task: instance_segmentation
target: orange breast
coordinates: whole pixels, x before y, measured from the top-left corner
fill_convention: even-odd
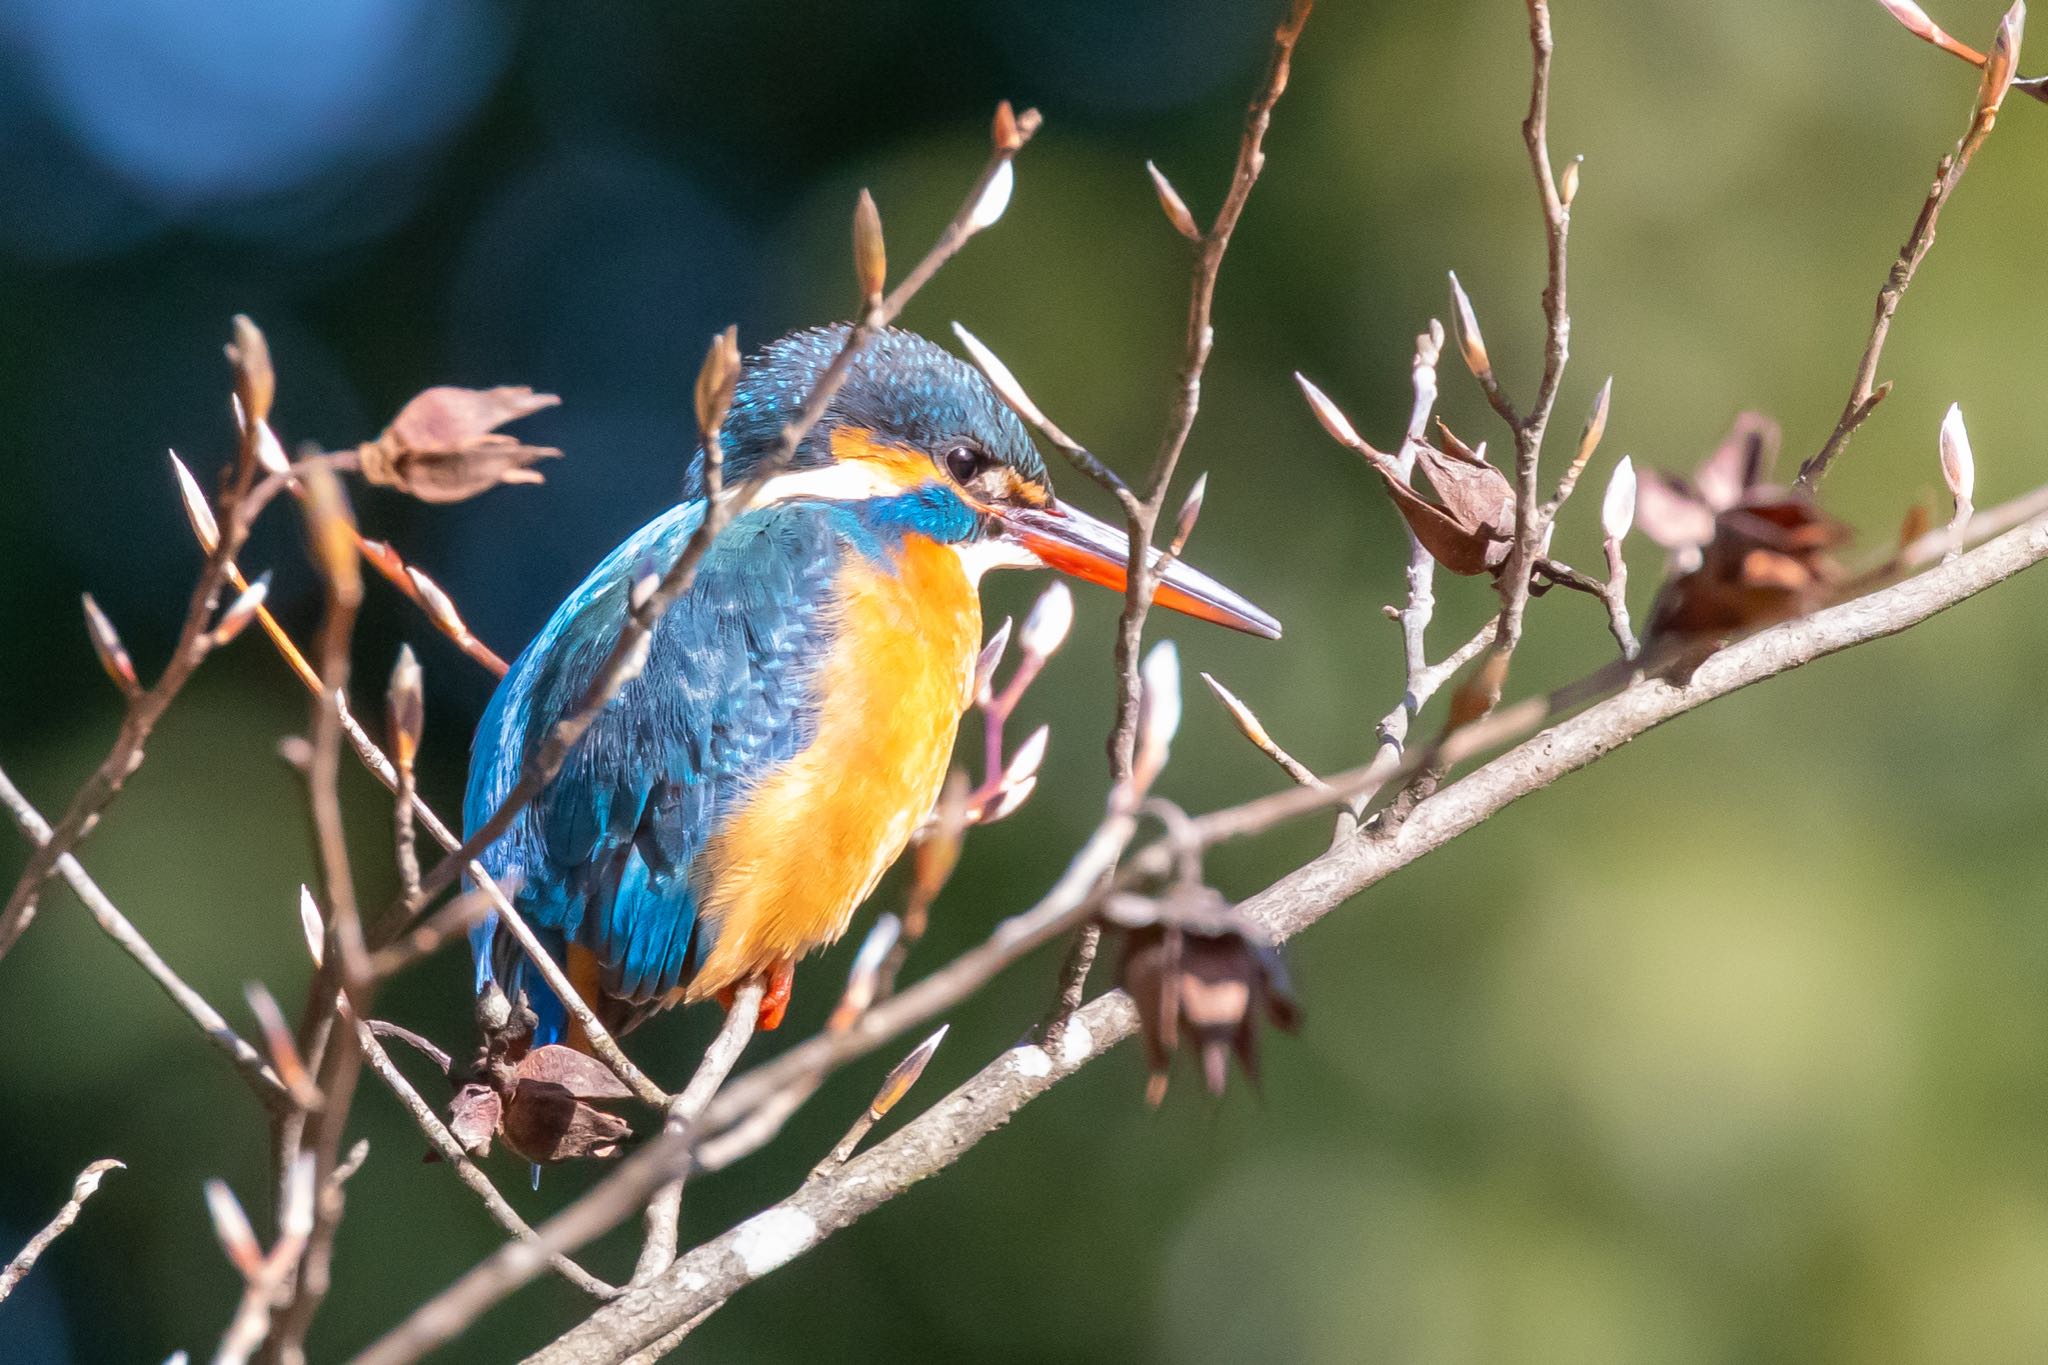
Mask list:
[[[708,848],[702,904],[719,924],[718,939],[685,995],[690,1001],[707,998],[780,960],[792,959],[843,934],[852,914],[904,847],[937,798],[965,706],[981,630],[978,597],[951,548],[911,535],[892,574],[852,555],[838,582],[844,613],[821,679],[821,711],[815,742],[759,785]]]

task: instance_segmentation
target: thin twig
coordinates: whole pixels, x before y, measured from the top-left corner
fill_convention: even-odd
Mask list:
[[[1267,70],[1250,106],[1228,190],[1210,226],[1193,239],[1194,257],[1181,364],[1167,425],[1135,509],[1126,504],[1126,527],[1130,543],[1125,596],[1114,645],[1115,713],[1106,745],[1112,786],[1122,800],[1133,801],[1132,780],[1141,693],[1139,666],[1143,629],[1163,565],[1151,562],[1153,541],[1172,480],[1198,414],[1203,376],[1213,348],[1213,303],[1218,278],[1230,241],[1265,161],[1263,143],[1273,109],[1287,85],[1293,52],[1313,7],[1313,0],[1295,0],[1275,32]],[[1062,964],[1054,1006],[1042,1031],[1049,1044],[1056,1044],[1065,1019],[1080,1004],[1099,944],[1100,928],[1092,923],[1081,926]]]
[[[65,852],[53,866],[79,898],[96,923],[120,947],[130,955],[215,1046],[227,1055],[266,1107],[279,1113],[294,1106],[289,1091],[257,1049],[233,1031],[224,1018],[176,973],[90,877],[74,855]],[[51,836],[50,826],[12,783],[4,770],[0,770],[0,799],[31,846],[44,847]]]
[[[1916,272],[1934,243],[1939,214],[1961,181],[1973,157],[1993,128],[2003,90],[1990,99],[1980,86],[1968,128],[1954,150],[1943,157],[1904,246],[1888,270],[1876,302],[1871,331],[1859,361],[1842,414],[1821,450],[1802,464],[1796,482],[1801,489],[1815,490],[1855,433],[1889,391],[1890,383],[1876,384],[1876,373],[1895,313]]]
[[[212,547],[188,601],[185,618],[171,656],[154,685],[131,696],[113,746],[67,805],[48,838],[35,848],[0,912],[0,958],[4,958],[34,917],[38,894],[60,858],[79,842],[141,764],[152,732],[167,708],[214,646],[209,628],[227,577],[225,567],[244,541],[259,512],[285,487],[286,478],[275,474],[258,482],[251,443],[247,441],[226,503],[217,545]]]
[[[704,1110],[730,1074],[755,1031],[764,988],[761,981],[751,981],[736,992],[720,1028],[703,1055],[696,1072],[671,1105],[665,1123],[666,1131],[689,1136],[696,1132]],[[676,1251],[684,1178],[679,1176],[659,1190],[649,1202],[645,1216],[646,1235],[631,1279],[637,1284],[662,1273],[673,1262]]]
[[[52,1243],[72,1226],[86,1202],[97,1190],[104,1175],[111,1171],[125,1168],[125,1163],[114,1159],[101,1159],[90,1164],[76,1177],[69,1198],[56,1214],[0,1271],[0,1302],[4,1302]]]
[[[1548,522],[1538,491],[1540,457],[1546,430],[1569,354],[1570,322],[1567,302],[1569,210],[1553,177],[1547,139],[1548,95],[1554,46],[1548,0],[1527,0],[1532,65],[1530,100],[1522,131],[1544,221],[1547,275],[1542,301],[1545,324],[1544,360],[1537,393],[1521,420],[1512,424],[1515,448],[1515,533],[1499,581],[1502,605],[1493,639],[1475,682],[1479,689],[1478,709],[1490,709],[1499,699],[1513,654],[1520,642],[1531,585],[1531,569],[1539,555]]]
[[[355,1365],[406,1365],[453,1339],[481,1314],[545,1270],[552,1254],[567,1254],[619,1224],[687,1165],[689,1141],[685,1135],[664,1132],[627,1158],[595,1188],[537,1230],[536,1241],[511,1241],[439,1294],[412,1312],[403,1322],[355,1358]]]

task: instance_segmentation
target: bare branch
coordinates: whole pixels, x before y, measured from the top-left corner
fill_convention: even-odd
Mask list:
[[[131,956],[215,1046],[228,1056],[266,1106],[277,1112],[291,1108],[290,1093],[259,1052],[232,1029],[218,1011],[178,976],[89,876],[74,855],[65,852],[55,860],[54,867],[85,906],[92,918],[111,939]],[[23,834],[37,848],[46,847],[51,837],[50,826],[0,769],[0,799]]]
[[[1874,383],[1893,317],[1916,272],[1934,243],[1939,215],[1966,172],[1973,156],[1992,130],[2003,95],[2011,80],[2011,59],[2016,59],[2025,4],[2016,2],[1998,33],[2009,54],[2003,81],[1996,91],[1980,89],[1973,104],[1970,124],[1955,149],[1940,160],[1935,177],[1905,243],[1889,270],[1877,297],[1872,327],[1853,379],[1850,394],[1835,427],[1820,451],[1803,463],[1796,481],[1800,488],[1816,490],[1853,435],[1889,391],[1889,384]]]
[[[1832,654],[1909,628],[2048,557],[2048,515],[2040,517],[1915,579],[1757,634],[1710,657],[1683,687],[1647,679],[1546,731],[1421,801],[1396,829],[1349,838],[1244,903],[1240,911],[1282,939],[1292,936],[1389,874],[1450,842],[1520,798],[1539,791],[1656,726],[1732,692]],[[683,1329],[737,1292],[952,1162],[1010,1119],[1020,1107],[1137,1029],[1136,1009],[1115,990],[1079,1010],[1056,1053],[1028,1043],[1012,1049],[879,1146],[682,1257],[657,1281],[634,1287],[528,1359],[528,1365],[587,1365],[621,1359]],[[1297,789],[1279,794],[1301,807],[1313,793]]]

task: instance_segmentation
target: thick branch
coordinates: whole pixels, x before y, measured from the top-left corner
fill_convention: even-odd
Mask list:
[[[2048,557],[2048,517],[2041,517],[1914,579],[1755,635],[1710,657],[1683,687],[1648,679],[1573,716],[1418,803],[1405,822],[1384,835],[1349,838],[1243,904],[1242,910],[1283,938],[1299,932],[1377,881],[1455,839],[1524,796],[1537,792],[1655,727],[1714,699],[1853,646],[1899,633]],[[661,1279],[632,1289],[529,1359],[529,1365],[596,1365],[624,1358],[715,1308],[730,1296],[928,1176],[944,1169],[1044,1090],[1136,1029],[1135,1011],[1121,992],[1111,992],[1074,1015],[1057,1057],[1031,1044],[1011,1050],[873,1151],[680,1258]]]

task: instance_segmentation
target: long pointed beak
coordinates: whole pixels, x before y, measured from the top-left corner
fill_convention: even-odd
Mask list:
[[[1125,591],[1130,550],[1127,532],[1057,500],[1043,509],[1005,508],[999,515],[1009,536],[1053,569],[1120,592]],[[1169,564],[1161,576],[1154,599],[1158,605],[1269,640],[1281,637],[1281,622],[1221,583],[1177,560]],[[1150,562],[1156,565],[1164,554],[1154,547]]]

